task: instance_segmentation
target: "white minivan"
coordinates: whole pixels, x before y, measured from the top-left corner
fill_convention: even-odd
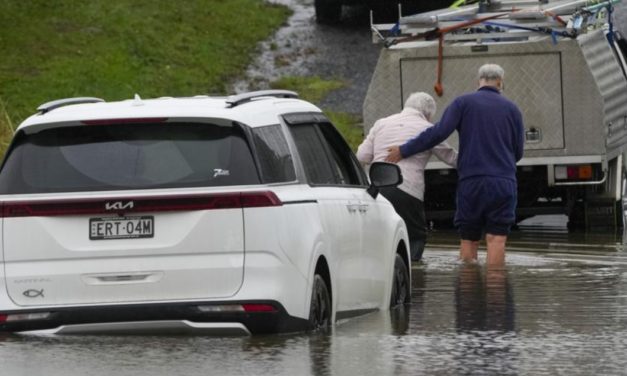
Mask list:
[[[46,103],[19,126],[0,169],[0,332],[44,331],[50,333],[118,333],[152,331],[242,334],[310,330],[323,327],[344,318],[409,302],[410,276],[407,233],[404,223],[387,200],[377,193],[379,187],[398,185],[402,180],[398,166],[382,163],[372,165],[369,180],[344,140],[318,107],[297,98],[296,92],[267,90],[226,97],[157,98],[106,102],[97,98],[69,98]]]

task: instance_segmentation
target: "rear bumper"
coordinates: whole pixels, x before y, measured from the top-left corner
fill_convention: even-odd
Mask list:
[[[231,334],[256,334],[301,331],[307,329],[307,320],[290,316],[281,304],[275,301],[240,301],[216,302],[205,302],[129,305],[111,306],[113,305],[49,309],[40,309],[12,311],[0,311],[0,318],[4,315],[15,318],[11,315],[23,315],[26,319],[4,322],[0,322],[0,332],[46,331],[50,333],[113,333],[144,333],[148,332],[163,333],[189,333],[200,332],[220,335]],[[274,309],[270,311],[250,312],[220,311],[217,307],[231,307],[244,304],[261,305],[271,305]],[[35,319],[28,319],[29,314],[40,314]]]

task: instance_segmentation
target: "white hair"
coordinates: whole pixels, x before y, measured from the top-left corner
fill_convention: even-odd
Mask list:
[[[485,64],[480,67],[478,73],[479,79],[483,79],[487,81],[500,80],[504,79],[504,71],[502,67],[496,64]]]
[[[427,120],[429,120],[435,115],[437,108],[435,101],[432,96],[424,92],[415,92],[410,95],[407,99],[405,103],[405,108],[412,108],[419,111],[424,115]]]

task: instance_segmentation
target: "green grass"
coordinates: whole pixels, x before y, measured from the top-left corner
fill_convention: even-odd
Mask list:
[[[356,152],[358,147],[364,139],[362,120],[357,116],[349,113],[325,111],[327,116],[343,136],[353,151]]]
[[[0,151],[4,151],[8,146],[13,135],[13,130],[14,128],[6,110],[4,104],[0,98]]]
[[[300,97],[313,103],[319,104],[322,99],[331,91],[339,89],[345,86],[344,82],[337,80],[324,80],[318,77],[287,76],[270,83],[271,88],[276,89],[287,89],[297,91]]]
[[[33,113],[39,104],[55,99],[79,96],[94,96],[109,100],[129,99],[137,92],[143,97],[174,96],[186,96],[200,94],[226,94],[230,82],[244,72],[254,53],[258,42],[265,39],[286,20],[290,13],[287,7],[267,4],[261,0],[189,0],[181,2],[167,0],[96,0],[86,1],[64,0],[47,1],[41,0],[0,0],[0,93],[5,109],[0,115],[1,128],[20,123],[23,119]]]
[[[322,99],[330,92],[341,88],[347,85],[343,82],[338,80],[325,80],[318,77],[297,77],[289,76],[273,82],[269,85],[274,89],[283,89],[292,90],[298,92],[300,97],[315,104],[319,105]],[[351,148],[355,151],[363,139],[363,129],[360,117],[348,113],[328,111],[323,111],[327,116],[345,138]]]

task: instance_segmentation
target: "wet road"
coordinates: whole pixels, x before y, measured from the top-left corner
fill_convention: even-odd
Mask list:
[[[413,264],[412,304],[405,310],[376,313],[339,323],[329,333],[284,335],[238,338],[143,336],[55,336],[11,335],[0,337],[0,374],[5,375],[177,375],[241,375],[248,374],[301,375],[415,375],[419,374],[456,375],[557,375],[624,374],[627,367],[627,277],[627,261],[622,234],[568,234],[562,226],[537,228],[532,224],[513,234],[508,248],[507,271],[489,273],[482,267],[484,252],[480,251],[480,267],[463,267],[456,260],[456,234],[445,231],[432,233],[424,264]]]
[[[341,26],[316,25],[312,0],[270,0],[270,2],[288,5],[294,12],[287,25],[278,31],[274,37],[259,46],[259,56],[249,68],[245,78],[233,83],[233,92],[240,92],[256,89],[268,89],[271,82],[285,76],[316,76],[328,80],[339,80],[345,83],[344,87],[331,93],[318,104],[326,110],[346,112],[361,116],[362,106],[372,74],[378,58],[380,46],[372,43],[369,28],[369,13],[367,9],[359,7],[345,8]]]

